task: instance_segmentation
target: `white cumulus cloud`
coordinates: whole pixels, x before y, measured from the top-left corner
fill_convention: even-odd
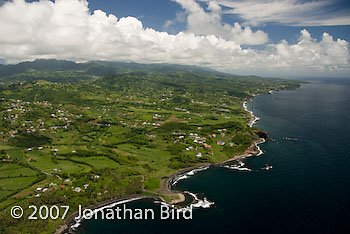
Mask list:
[[[87,1],[83,0],[58,0],[54,2],[43,0],[38,2],[28,3],[23,0],[16,0],[3,4],[0,8],[0,58],[7,63],[13,63],[41,58],[47,58],[64,59],[76,61],[102,60],[113,61],[131,61],[143,63],[167,63],[188,64],[206,66],[222,71],[240,74],[270,75],[275,76],[328,75],[347,76],[350,71],[350,64],[349,45],[347,41],[335,38],[324,32],[322,39],[317,41],[305,30],[301,31],[300,38],[296,44],[290,44],[286,41],[267,45],[265,50],[244,49],[239,41],[233,37],[223,37],[219,31],[198,34],[190,31],[182,32],[175,35],[143,27],[142,22],[134,17],[119,18],[114,15],[97,10],[90,14]],[[243,29],[237,24],[233,26],[221,25],[230,31],[235,30],[240,40],[248,41],[258,32],[246,32],[247,28]],[[216,4],[208,6],[213,11],[220,11]],[[203,21],[207,20],[205,15]]]
[[[260,30],[253,32],[250,27],[241,28],[243,27],[236,21],[233,26],[227,23],[223,23],[221,18],[222,10],[220,6],[214,1],[209,1],[208,5],[206,10],[201,7],[195,0],[171,0],[178,3],[184,8],[188,15],[187,17],[188,31],[192,32],[198,35],[216,35],[228,40],[232,40],[239,44],[251,45],[255,45],[264,44],[268,41],[268,35],[264,32]]]

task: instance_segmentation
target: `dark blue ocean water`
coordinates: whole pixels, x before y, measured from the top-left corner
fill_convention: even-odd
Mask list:
[[[350,145],[350,79],[344,80],[329,79],[321,81],[315,81],[296,90],[275,92],[271,95],[259,95],[247,107],[262,119],[256,123],[255,127],[267,130],[274,141],[260,145],[265,154],[258,157],[252,157],[245,160],[246,166],[253,170],[249,172],[237,171],[219,167],[213,167],[179,183],[176,189],[189,191],[205,195],[209,200],[215,202],[214,207],[207,209],[195,209],[193,215],[193,220],[185,220],[165,221],[160,219],[144,221],[117,220],[111,221],[101,220],[85,221],[77,233],[177,233],[305,233],[350,233],[350,154],[348,149]],[[147,200],[143,200],[128,204],[127,208],[152,208],[156,210],[160,207]],[[267,162],[274,168],[270,171],[260,170]],[[297,141],[284,140],[284,137],[297,138]]]

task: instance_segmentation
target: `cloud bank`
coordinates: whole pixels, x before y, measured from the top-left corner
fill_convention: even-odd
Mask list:
[[[87,1],[83,0],[58,0],[54,2],[43,0],[27,4],[24,0],[16,0],[3,4],[0,8],[0,58],[7,63],[13,63],[41,58],[47,58],[64,59],[76,61],[100,60],[115,61],[131,61],[143,63],[165,63],[190,64],[210,67],[222,71],[240,74],[253,74],[269,76],[303,76],[331,75],[346,76],[350,71],[350,64],[349,45],[347,41],[334,38],[325,32],[320,42],[316,40],[305,30],[301,31],[298,43],[290,45],[287,41],[282,41],[276,44],[267,44],[264,50],[245,49],[240,45],[253,43],[251,38],[266,33],[253,32],[247,28],[242,29],[239,24],[229,25],[221,25],[218,31],[196,32],[192,26],[186,31],[173,35],[148,28],[144,28],[141,21],[133,17],[118,18],[112,14],[108,15],[99,9],[90,14]],[[215,19],[215,14],[212,20],[195,1],[189,1],[176,0],[194,17],[202,17],[204,22],[209,19],[208,26],[220,24],[220,19]],[[213,11],[220,11],[215,4],[208,7]],[[191,2],[193,6],[184,5]]]

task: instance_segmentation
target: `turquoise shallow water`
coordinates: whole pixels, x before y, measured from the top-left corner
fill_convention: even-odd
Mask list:
[[[210,209],[194,209],[193,220],[162,220],[158,219],[143,221],[128,220],[120,221],[94,220],[84,221],[77,233],[215,233],[350,233],[350,154],[348,150],[350,143],[350,80],[341,80],[329,79],[308,84],[297,90],[275,92],[271,95],[261,95],[256,97],[253,102],[248,104],[248,108],[261,118],[254,126],[267,130],[274,141],[268,142],[260,146],[264,152],[262,156],[249,158],[244,161],[252,171],[240,171],[217,167],[212,167],[186,180],[179,182],[176,189],[190,191],[198,194],[202,194],[216,204]],[[149,200],[143,200],[128,204],[127,208],[153,208],[156,212],[160,208]],[[273,169],[269,171],[260,170],[267,163],[272,165]],[[284,137],[297,138],[297,141],[284,140]]]

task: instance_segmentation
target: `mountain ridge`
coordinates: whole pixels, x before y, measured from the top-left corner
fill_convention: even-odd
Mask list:
[[[223,73],[212,69],[195,66],[163,63],[159,64],[143,64],[131,62],[120,62],[98,61],[91,61],[83,63],[78,63],[66,60],[46,59],[38,59],[33,61],[27,61],[12,65],[6,65],[0,64],[0,80],[5,81],[13,80],[14,81],[24,79],[24,80],[31,79],[24,74],[26,73],[37,72],[45,73],[50,72],[74,72],[80,75],[88,75],[103,76],[116,73],[133,72],[153,72],[164,73],[184,71],[217,75],[224,76],[235,76],[229,74]]]

